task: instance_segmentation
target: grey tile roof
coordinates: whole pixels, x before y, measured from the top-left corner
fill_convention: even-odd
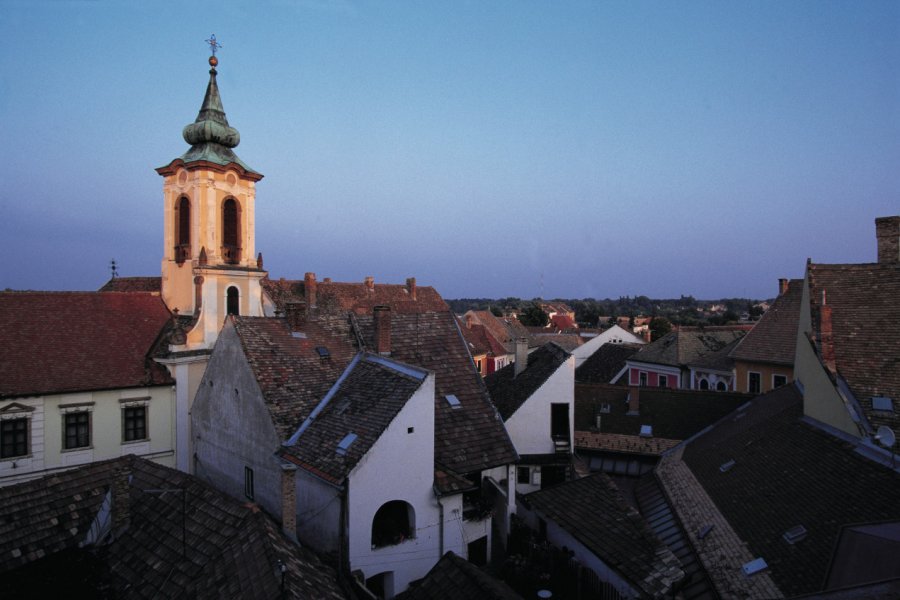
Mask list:
[[[446,553],[435,565],[423,579],[416,582],[405,592],[397,596],[397,600],[521,600],[521,596],[502,581],[491,576],[473,564],[452,552]]]
[[[628,504],[617,487],[607,475],[599,473],[528,494],[524,499],[525,503],[547,519],[556,523],[648,597],[662,597],[684,576],[677,558],[653,532],[635,509]]]
[[[836,370],[846,381],[873,428],[886,424],[900,433],[900,323],[900,263],[830,265],[813,263],[808,266],[808,272],[813,328],[817,334],[822,293],[825,293],[827,305],[831,306]],[[872,397],[891,397],[895,408],[893,412],[877,411],[872,408]]]
[[[653,343],[643,346],[639,353],[631,357],[631,361],[679,367],[685,367],[698,362],[709,355],[719,352],[732,342],[744,336],[748,327],[737,326],[733,327],[722,326],[701,328],[684,327],[669,333]]]
[[[682,459],[753,556],[765,558],[771,577],[786,595],[821,592],[828,575],[837,541],[845,525],[900,521],[900,474],[865,458],[853,450],[854,446],[806,422],[803,417],[802,398],[794,385],[788,385],[754,399],[749,406],[688,444]],[[802,524],[808,532],[806,538],[794,545],[788,544],[782,537],[785,531]],[[900,573],[900,559],[893,553],[894,576]],[[719,467],[732,459],[735,464],[724,472]]]
[[[328,394],[328,402],[297,438],[293,445],[281,448],[282,456],[334,483],[341,484],[349,473],[363,457],[423,383],[427,373],[371,354],[360,354],[347,368],[341,379]],[[338,452],[338,445],[351,434],[355,436],[344,452]]]
[[[30,574],[40,567],[39,559],[64,551],[78,552],[115,481],[127,478],[129,523],[98,556],[106,565],[106,582],[115,597],[129,598],[176,597],[217,598],[230,597],[253,598],[345,598],[333,570],[323,564],[315,555],[286,540],[273,522],[253,505],[242,505],[191,476],[133,456],[95,463],[0,489],[0,573],[9,573],[29,563]],[[285,596],[281,596],[280,560],[285,566]]]
[[[769,363],[784,365],[793,365],[795,352],[803,285],[803,279],[794,279],[789,281],[787,291],[776,298],[772,305],[734,349],[729,354],[734,360]]]
[[[575,382],[596,383],[610,383],[615,376],[625,367],[626,360],[639,351],[642,345],[638,344],[625,343],[621,344],[605,343],[575,369]]]
[[[509,419],[560,367],[571,355],[553,342],[549,342],[528,355],[528,365],[519,375],[515,375],[516,364],[511,364],[485,377],[485,383],[490,393],[491,398],[504,420]]]

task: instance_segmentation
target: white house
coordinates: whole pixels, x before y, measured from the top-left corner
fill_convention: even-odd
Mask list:
[[[616,325],[614,325],[599,334],[590,338],[586,338],[584,344],[573,349],[571,353],[575,358],[575,364],[576,368],[580,366],[603,345],[607,343],[618,344],[626,343],[641,344],[646,343],[644,339]]]

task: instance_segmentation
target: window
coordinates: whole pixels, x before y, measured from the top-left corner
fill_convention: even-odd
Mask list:
[[[176,205],[176,232],[175,259],[178,264],[180,264],[190,257],[190,202],[187,197],[182,196],[178,201]]]
[[[373,519],[371,544],[374,548],[398,544],[414,537],[415,527],[415,517],[413,507],[404,501],[394,500],[386,503],[379,508]]]
[[[717,382],[716,386],[716,390],[720,392],[724,392],[727,391],[727,386],[725,382],[721,380]]]
[[[639,385],[642,387],[646,387],[648,384],[648,374],[645,372],[640,372],[639,375]]]
[[[699,380],[699,389],[702,390],[708,390],[709,388],[709,383],[707,379],[704,378]]]
[[[240,300],[238,288],[232,286],[227,289],[226,311],[228,315],[238,315],[240,314],[239,310]]]
[[[226,263],[231,264],[236,264],[240,262],[239,233],[239,208],[237,203],[234,199],[230,198],[223,203],[223,257]]]
[[[24,418],[5,419],[0,422],[0,458],[10,458],[28,455],[28,418]]]
[[[748,372],[748,392],[754,394],[760,394],[760,373],[754,372]]]
[[[483,368],[483,361],[480,359],[475,361],[475,365],[478,372],[482,374]]]
[[[90,412],[83,411],[77,412],[70,412],[63,415],[64,419],[64,449],[72,449],[89,447],[91,442],[90,427]]]
[[[127,442],[147,439],[146,406],[139,406],[137,407],[127,407],[123,409],[123,440]]]
[[[526,485],[531,483],[530,471],[530,467],[517,467],[517,483],[520,484],[526,484]]]
[[[787,381],[787,377],[784,375],[773,375],[773,389],[786,385]]]
[[[254,498],[254,474],[253,469],[245,465],[244,475],[245,473],[244,491],[245,495],[248,499],[253,500]]]
[[[658,379],[658,386],[664,388],[668,387],[668,377],[664,375],[660,375]]]

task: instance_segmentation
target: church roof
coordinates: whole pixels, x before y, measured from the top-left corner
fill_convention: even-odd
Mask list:
[[[150,358],[162,330],[172,317],[158,294],[140,292],[1,292],[0,297],[0,397],[10,397],[169,384],[173,383],[167,370]]]

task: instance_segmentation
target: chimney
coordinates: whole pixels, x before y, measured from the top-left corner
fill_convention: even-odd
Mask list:
[[[304,301],[293,300],[284,302],[284,310],[286,319],[289,326],[292,331],[297,331],[304,325],[306,318],[306,304]]]
[[[391,351],[391,314],[389,306],[377,306],[373,308],[375,336],[375,348],[377,353],[381,355],[390,355]]]
[[[836,373],[835,353],[833,336],[832,321],[832,308],[826,304],[826,292],[822,289],[819,317],[819,335],[821,359],[824,364],[829,371]]]
[[[304,280],[304,287],[306,303],[309,308],[315,308],[317,299],[317,285],[315,272],[306,272]]]
[[[877,245],[878,263],[887,264],[892,264],[900,262],[900,216],[875,218]]]
[[[528,339],[523,337],[516,339],[515,358],[514,376],[517,376],[526,369],[528,360]]]
[[[296,494],[295,475],[297,468],[294,464],[281,462],[280,466],[282,471],[281,482],[282,520],[282,529],[284,534],[290,539],[297,543],[296,528]]]
[[[332,283],[332,278],[330,277],[326,277],[323,279],[323,283]]]
[[[467,313],[465,316],[467,329],[471,329],[471,328],[474,323],[474,317],[471,313]]]
[[[411,277],[406,279],[406,284],[409,295],[411,300],[416,300],[416,277]]]
[[[629,416],[638,416],[640,405],[639,400],[640,388],[637,386],[629,386],[629,389],[627,397],[628,405],[628,410],[626,414]]]
[[[114,472],[111,488],[112,510],[112,531],[114,536],[129,526],[130,522],[130,483],[131,471],[128,466],[123,466]]]
[[[647,329],[643,330],[642,336],[644,340],[647,344],[651,342],[651,332],[649,328],[649,326]]]
[[[370,276],[366,276],[364,280],[364,283],[366,287],[368,292],[374,292],[374,277]]]
[[[784,295],[788,291],[789,285],[789,280],[785,278],[779,278],[778,281],[779,296]]]

